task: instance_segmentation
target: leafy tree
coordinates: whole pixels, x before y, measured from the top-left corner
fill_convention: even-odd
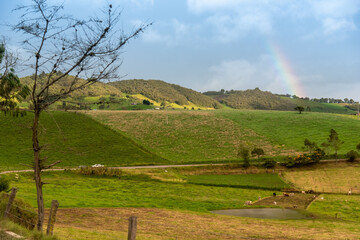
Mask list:
[[[295,110],[299,112],[300,115],[305,109],[303,108],[305,107],[300,106],[298,106],[294,108]]]
[[[317,145],[316,142],[312,142],[308,139],[305,139],[304,141],[304,145],[305,149],[306,149],[311,153],[319,147]]]
[[[268,169],[270,168],[274,168],[276,166],[277,162],[275,160],[269,159],[265,161],[262,165],[263,167]]]
[[[17,57],[11,53],[6,50],[5,44],[4,42],[0,44],[0,110],[6,114],[8,112],[13,112],[13,114],[17,116],[19,113],[23,115],[25,112],[21,111],[18,107],[18,102],[23,99],[25,99],[28,95],[30,90],[27,86],[23,86],[20,82],[20,80],[16,74],[14,68],[17,63]]]
[[[250,157],[250,152],[248,148],[241,146],[238,151],[238,157],[239,157],[244,160],[243,165],[244,168],[248,168],[250,166],[249,155]]]
[[[100,17],[93,17],[84,20],[62,14],[63,5],[48,5],[47,0],[31,0],[28,5],[22,5],[14,10],[22,12],[18,23],[12,26],[13,30],[27,36],[23,43],[23,47],[29,51],[29,55],[34,58],[24,65],[33,71],[30,99],[33,107],[34,118],[32,128],[33,158],[34,177],[37,193],[37,202],[38,210],[37,229],[41,231],[43,227],[44,217],[43,184],[41,176],[41,171],[52,167],[61,161],[54,162],[50,164],[46,163],[46,157],[41,156],[42,146],[39,141],[39,121],[41,113],[54,103],[65,98],[75,91],[82,89],[99,81],[118,78],[116,73],[121,64],[121,53],[125,45],[132,39],[136,37],[151,24],[143,25],[126,34],[120,29],[118,23],[122,12],[110,4],[105,8]],[[65,81],[69,82],[58,92],[49,91],[51,87]]]
[[[360,142],[356,147],[357,150],[360,151]]]
[[[327,137],[327,142],[322,145],[327,146],[334,150],[335,153],[334,154],[337,161],[337,153],[341,146],[344,142],[345,141],[340,140],[337,132],[333,129],[331,129],[330,132],[328,139]]]
[[[251,151],[251,155],[253,156],[257,156],[257,158],[258,158],[266,153],[264,151],[262,148],[255,148]]]

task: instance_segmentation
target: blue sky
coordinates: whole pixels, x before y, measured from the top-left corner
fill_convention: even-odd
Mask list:
[[[287,93],[311,97],[353,98],[356,102],[360,100],[360,0],[189,0],[64,0],[64,13],[85,17],[95,14],[104,4],[111,3],[119,6],[123,9],[122,24],[126,30],[130,30],[142,22],[155,22],[140,38],[133,41],[127,46],[123,55],[124,61],[119,75],[126,75],[126,79],[138,78],[145,79],[157,79],[201,91],[227,89],[245,90],[257,87],[275,93]],[[0,0],[0,23],[17,23],[17,14],[10,11],[18,4],[29,0]],[[9,45],[15,49],[21,49],[18,36],[2,25],[0,34],[9,37]],[[50,0],[51,3],[59,3],[59,0]]]

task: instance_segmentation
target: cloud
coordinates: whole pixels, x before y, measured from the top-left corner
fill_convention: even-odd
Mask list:
[[[201,16],[205,16],[205,22],[213,29],[217,39],[224,42],[230,42],[243,37],[250,32],[255,32],[266,35],[271,34],[278,29],[277,27],[283,25],[284,20],[310,20],[320,24],[313,24],[314,32],[321,32],[326,35],[341,32],[349,32],[357,29],[354,19],[360,10],[360,0],[304,0],[298,1],[276,0],[271,1],[265,0],[187,0],[187,7],[190,12]],[[320,25],[321,30],[317,29]]]
[[[210,79],[203,90],[218,90],[223,88],[228,90],[233,89],[237,90],[248,89],[252,89],[258,87],[276,92],[284,92],[285,90],[280,76],[276,70],[272,57],[268,55],[263,55],[253,62],[242,59],[230,60],[219,63],[219,65],[210,67],[209,72],[211,75]]]

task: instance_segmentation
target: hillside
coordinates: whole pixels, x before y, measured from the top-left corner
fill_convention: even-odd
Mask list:
[[[230,110],[230,111],[219,110],[219,111],[111,111],[88,111],[87,113],[95,119],[128,136],[158,155],[169,160],[174,163],[191,162],[215,162],[236,160],[239,146],[246,146],[251,149],[255,147],[263,148],[267,156],[294,155],[303,152],[303,145],[305,137],[319,145],[325,142],[331,128],[337,131],[341,140],[345,142],[339,150],[339,154],[344,154],[353,149],[360,143],[356,129],[360,129],[360,121],[349,116],[324,113],[307,113],[299,114],[293,111]]]
[[[45,144],[46,146],[41,156],[49,158],[49,163],[59,160],[63,162],[57,166],[68,166],[91,165],[96,163],[115,166],[126,165],[136,165],[158,163],[166,163],[167,161],[151,153],[128,138],[116,132],[84,115],[80,114],[61,112],[43,112],[40,122],[40,144]],[[1,130],[0,143],[0,169],[11,169],[28,168],[33,156],[31,138],[31,127],[32,115],[30,112],[24,117],[13,118],[15,117],[5,116],[1,112],[0,119],[0,126]]]
[[[342,114],[352,114],[356,113],[351,107],[335,103],[321,103],[299,98],[293,98],[282,96],[266,91],[261,91],[258,87],[252,90],[238,91],[230,90],[232,91],[212,91],[206,92],[203,94],[213,98],[223,104],[227,106],[235,109],[262,110],[271,110],[294,111],[295,106],[303,106],[306,111],[317,112],[339,113]]]
[[[100,82],[98,82],[91,85],[88,87],[74,92],[70,94],[71,97],[90,96],[100,96],[105,95],[120,96],[123,94],[118,89],[110,85]],[[70,82],[73,78],[73,76],[66,76],[63,81],[61,81],[57,83],[50,87],[50,92],[54,94],[59,93],[62,89],[66,89],[69,86]],[[33,80],[31,76],[28,76],[20,79],[22,83],[31,87],[33,83]],[[40,85],[43,85],[46,77],[49,75],[45,74],[40,74],[39,76],[40,78],[40,82],[39,80]],[[80,84],[86,80],[80,79],[79,82]]]
[[[109,83],[110,86],[113,86],[120,90],[120,91],[131,95],[140,94],[150,99],[160,103],[166,102],[171,103],[175,103],[179,105],[189,105],[190,102],[195,105],[200,107],[215,108],[221,108],[221,105],[215,100],[211,98],[193,90],[179,86],[180,85],[171,84],[158,80],[143,80],[136,79],[132,80],[125,80]]]

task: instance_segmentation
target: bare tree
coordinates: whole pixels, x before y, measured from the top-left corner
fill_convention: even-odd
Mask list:
[[[122,49],[131,39],[135,38],[151,24],[143,25],[126,34],[117,26],[122,12],[110,4],[101,13],[101,17],[93,17],[86,20],[78,20],[73,17],[62,14],[63,5],[55,6],[48,5],[46,0],[32,0],[30,5],[19,6],[16,10],[23,13],[18,24],[12,26],[15,31],[25,34],[26,38],[22,45],[31,53],[29,68],[33,69],[31,92],[31,99],[34,116],[32,128],[32,138],[34,158],[33,160],[34,176],[37,192],[38,216],[37,229],[41,231],[43,227],[44,217],[44,205],[42,188],[44,184],[41,179],[41,171],[55,166],[59,161],[50,164],[46,163],[46,157],[39,156],[43,146],[39,144],[38,131],[40,114],[52,104],[75,91],[86,87],[96,82],[104,80],[110,80],[118,77],[116,73],[121,64],[120,58]],[[53,92],[52,87],[62,82],[66,82],[61,91]],[[48,74],[39,74],[44,72]]]

